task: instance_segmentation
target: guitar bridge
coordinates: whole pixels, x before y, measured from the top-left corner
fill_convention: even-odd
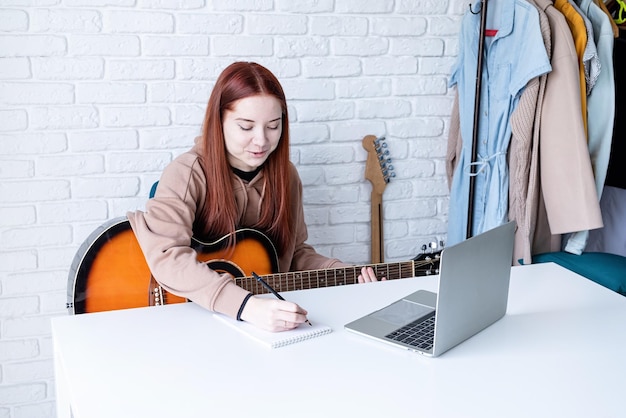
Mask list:
[[[153,276],[151,276],[149,287],[149,306],[160,306],[164,304],[164,292],[160,284],[155,280]]]

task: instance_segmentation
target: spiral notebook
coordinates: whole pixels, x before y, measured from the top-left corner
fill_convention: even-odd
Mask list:
[[[279,332],[270,332],[259,328],[244,321],[238,321],[222,314],[214,314],[217,319],[244,334],[270,348],[276,348],[296,343],[321,336],[333,332],[329,326],[315,323],[311,326],[305,323],[292,330]]]

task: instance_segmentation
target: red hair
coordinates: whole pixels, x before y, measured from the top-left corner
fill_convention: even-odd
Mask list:
[[[256,225],[249,226],[266,233],[281,253],[291,243],[293,224],[290,211],[289,140],[288,114],[285,94],[277,78],[266,68],[256,63],[244,62],[235,62],[227,67],[219,76],[211,93],[203,123],[200,162],[207,181],[206,201],[203,209],[196,218],[196,223],[206,236],[219,237],[233,232],[238,229],[236,203],[231,181],[232,170],[228,162],[223,131],[223,117],[226,111],[232,110],[236,101],[250,96],[261,95],[273,96],[279,101],[282,111],[282,133],[276,149],[270,154],[263,167],[266,194],[262,201],[260,217]]]

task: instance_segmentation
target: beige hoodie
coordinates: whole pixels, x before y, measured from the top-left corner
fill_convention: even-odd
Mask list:
[[[196,213],[201,210],[205,200],[207,187],[206,179],[198,160],[197,148],[195,147],[177,158],[166,167],[159,182],[155,197],[147,202],[146,211],[129,212],[127,216],[154,277],[165,290],[179,296],[184,297],[210,310],[220,312],[235,318],[244,298],[249,292],[235,284],[230,274],[216,272],[198,260],[196,251],[190,247]],[[296,227],[293,244],[278,256],[279,272],[334,268],[345,266],[340,260],[328,258],[317,253],[306,241],[308,236],[302,205],[302,184],[294,164],[290,164],[292,218]],[[266,183],[262,170],[248,183],[233,174],[232,179],[238,211],[238,228],[251,227],[258,218],[262,201],[266,192]]]

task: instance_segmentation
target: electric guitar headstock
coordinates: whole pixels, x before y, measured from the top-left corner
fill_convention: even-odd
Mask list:
[[[365,171],[365,177],[372,185],[373,191],[381,196],[389,180],[395,176],[394,170],[384,137],[377,137],[373,135],[368,135],[363,138],[362,143],[363,148],[368,152]]]

